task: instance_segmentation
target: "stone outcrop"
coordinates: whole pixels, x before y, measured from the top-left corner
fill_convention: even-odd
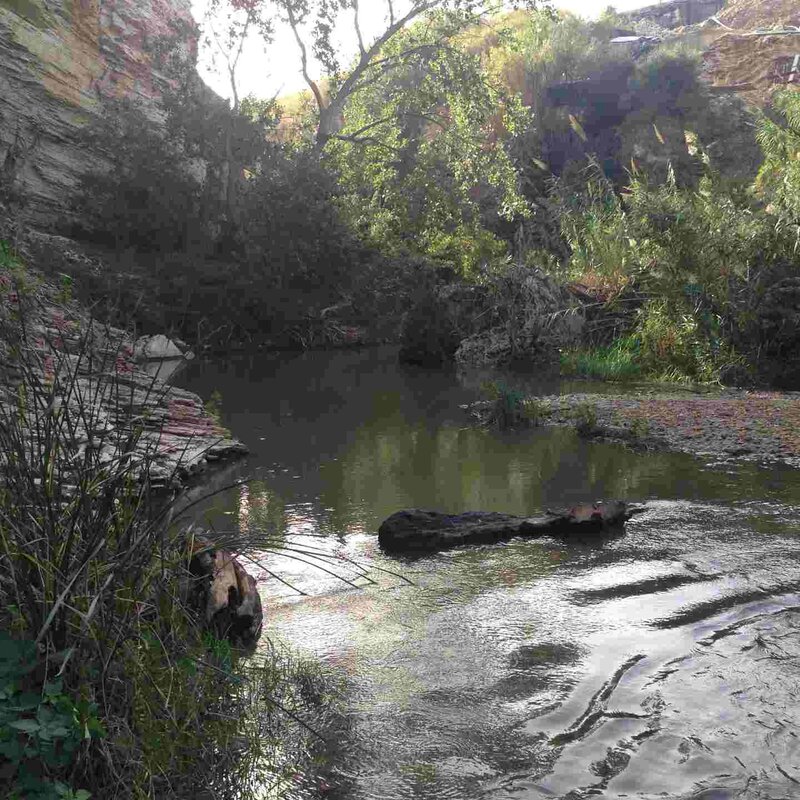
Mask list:
[[[159,114],[159,102],[171,77],[160,69],[156,51],[169,38],[177,43],[178,62],[195,63],[197,35],[189,0],[0,0],[0,192],[7,193],[13,188],[24,201],[27,218],[40,225],[62,218],[81,176],[91,167],[97,168],[99,154],[90,152],[81,144],[81,131],[102,112],[105,100],[128,98]]]
[[[162,334],[157,334],[150,336],[143,336],[136,340],[134,347],[134,354],[137,360],[144,361],[170,359],[193,358],[192,354],[188,347],[169,338]]]
[[[468,512],[452,515],[439,512],[413,509],[396,512],[381,524],[378,534],[380,547],[390,552],[409,553],[441,550],[468,544],[489,544],[515,537],[528,537],[597,534],[620,529],[629,518],[642,509],[620,501],[578,505],[564,512],[547,512],[539,517],[522,517],[494,512]]]
[[[206,412],[200,396],[167,384],[162,375],[146,370],[136,356],[134,340],[125,331],[94,321],[70,296],[70,283],[58,287],[44,282],[39,275],[13,258],[10,265],[0,270],[0,399],[5,419],[14,414],[13,407],[24,402],[32,442],[37,438],[37,426],[48,427],[48,414],[42,410],[42,403],[56,407],[64,430],[69,430],[68,447],[59,453],[57,468],[62,481],[69,483],[75,460],[85,458],[88,450],[99,462],[118,463],[121,458],[130,460],[139,474],[145,473],[151,485],[179,486],[210,463],[245,454],[248,450]]]

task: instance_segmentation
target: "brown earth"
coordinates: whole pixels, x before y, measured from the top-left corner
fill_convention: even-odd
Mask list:
[[[791,25],[800,27],[800,4],[795,0],[731,0],[717,16],[718,20],[729,27],[739,30],[751,31],[759,29],[769,29]]]
[[[731,33],[723,36],[713,43],[703,54],[703,76],[713,87],[734,89],[748,102],[762,107],[768,104],[773,93],[788,86],[800,88],[800,79],[796,78],[794,83],[787,84],[786,75],[781,72],[782,62],[793,59],[800,51],[800,34],[778,34],[766,36],[757,36]]]

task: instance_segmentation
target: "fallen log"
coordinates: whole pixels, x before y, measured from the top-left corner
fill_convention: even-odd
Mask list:
[[[561,512],[546,511],[545,515],[534,517],[523,517],[495,512],[468,512],[450,515],[439,512],[413,509],[396,512],[386,519],[379,528],[378,537],[380,546],[388,552],[413,552],[441,550],[467,544],[487,544],[518,537],[534,537],[551,535],[594,534],[621,530],[627,520],[645,508],[616,500],[614,501],[582,504]]]

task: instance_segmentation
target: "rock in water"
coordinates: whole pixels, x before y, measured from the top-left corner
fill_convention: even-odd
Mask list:
[[[218,549],[206,539],[194,538],[190,545],[191,550],[190,571],[197,581],[200,591],[194,593],[194,603],[204,615],[206,626],[221,638],[225,638],[235,645],[251,646],[257,641],[261,633],[263,618],[262,607],[255,580],[230,552]]]
[[[607,502],[581,504],[562,512],[548,512],[538,517],[523,517],[495,512],[468,512],[451,515],[435,511],[413,509],[396,512],[381,524],[378,534],[380,546],[390,552],[412,552],[440,550],[467,544],[487,544],[520,536],[533,537],[537,536],[594,533],[621,528],[629,518],[644,509],[616,500]]]

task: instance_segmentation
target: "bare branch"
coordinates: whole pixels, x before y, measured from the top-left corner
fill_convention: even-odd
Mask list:
[[[320,112],[324,111],[326,107],[322,93],[318,85],[310,76],[308,69],[308,56],[306,46],[299,32],[299,23],[295,15],[291,4],[286,4],[286,9],[289,23],[300,51],[301,57],[301,66],[303,78],[313,93],[317,105]]]
[[[366,53],[365,49],[359,22],[359,0],[352,0],[354,15],[354,25],[357,36],[360,54],[363,56]]]
[[[339,97],[346,98],[351,94],[353,87],[369,66],[372,60],[387,42],[406,25],[418,16],[440,4],[442,0],[427,0],[415,6],[404,16],[392,22],[389,26],[361,56],[358,63],[343,83],[338,93]]]

